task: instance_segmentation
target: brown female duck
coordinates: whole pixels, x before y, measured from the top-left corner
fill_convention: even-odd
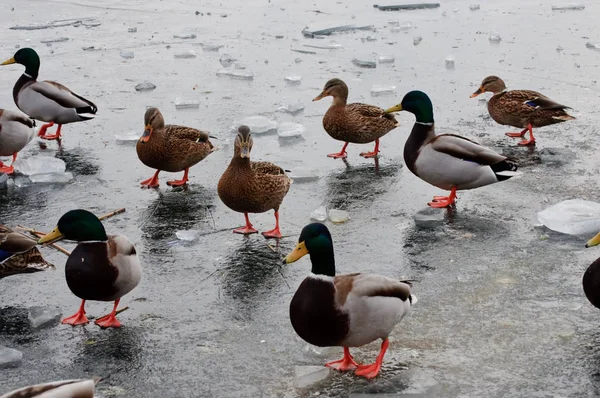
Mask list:
[[[159,187],[158,175],[160,171],[175,172],[185,171],[182,180],[167,181],[168,186],[181,186],[187,183],[189,168],[201,161],[216,149],[209,140],[212,136],[205,132],[188,127],[173,125],[165,125],[163,116],[157,108],[151,108],[146,111],[144,119],[145,130],[142,136],[138,141],[136,148],[139,159],[147,166],[157,170],[153,177],[141,182],[142,187],[150,188]]]
[[[316,101],[328,96],[333,96],[333,102],[323,118],[323,126],[327,133],[333,138],[344,142],[344,146],[339,153],[329,154],[328,157],[347,158],[346,148],[349,143],[365,144],[375,141],[375,149],[371,152],[364,152],[359,155],[367,158],[376,157],[379,151],[379,139],[399,125],[394,116],[389,114],[385,114],[383,109],[376,106],[359,103],[347,104],[348,92],[348,87],[342,80],[335,78],[328,81],[325,85],[322,93],[312,100]]]
[[[253,144],[250,129],[246,126],[240,126],[235,140],[234,155],[228,167],[222,176],[218,184],[218,194],[223,203],[234,211],[244,213],[246,222],[246,226],[235,229],[233,233],[247,234],[258,233],[250,222],[247,213],[262,213],[273,209],[275,213],[276,225],[274,229],[261,233],[267,238],[282,238],[279,226],[279,217],[278,210],[291,185],[292,181],[285,173],[283,169],[269,162],[250,162],[250,154]]]
[[[47,262],[36,247],[36,241],[26,236],[16,232],[4,225],[0,225],[0,279],[9,276],[24,273],[30,273],[48,270],[55,269],[54,265]]]
[[[518,145],[531,145],[535,143],[532,128],[542,127],[575,119],[566,113],[565,109],[571,109],[567,106],[562,105],[537,92],[529,90],[515,90],[507,91],[504,81],[496,76],[488,76],[482,82],[480,88],[471,95],[471,99],[487,91],[494,93],[488,103],[488,110],[492,118],[499,124],[522,128],[522,132],[509,132],[505,134],[510,137],[524,137],[525,133],[529,130],[529,139],[523,139]]]

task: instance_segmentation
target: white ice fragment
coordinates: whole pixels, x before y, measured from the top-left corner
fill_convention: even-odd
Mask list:
[[[302,137],[305,131],[305,127],[299,123],[287,122],[283,122],[277,127],[278,133],[279,138],[295,138]]]
[[[341,44],[334,42],[330,42],[332,43],[318,44],[304,44],[304,47],[314,48],[321,49],[328,49],[330,50],[339,49],[343,48]]]
[[[132,28],[128,28],[128,33],[136,33],[137,31],[137,27],[130,27]]]
[[[157,86],[152,83],[147,81],[140,83],[139,84],[135,86],[135,90],[139,92],[142,92],[154,90],[156,87]]]
[[[2,173],[1,175],[0,173],[0,186],[5,186],[8,180],[8,174],[6,174]]]
[[[320,178],[318,169],[314,169],[302,167],[296,167],[298,168],[293,168],[289,175],[294,181],[294,183],[302,183],[315,181]]]
[[[455,13],[459,11],[459,8],[453,8],[453,12],[455,12]]]
[[[176,237],[180,240],[188,241],[192,241],[196,240],[199,236],[200,232],[199,230],[181,230],[176,232]]]
[[[600,51],[600,42],[596,43],[587,42],[586,45],[586,47],[593,50]]]
[[[285,82],[291,85],[296,85],[301,83],[302,77],[297,75],[292,75],[294,76],[287,76],[284,78]]]
[[[47,173],[35,174],[29,176],[30,181],[33,183],[69,183],[73,181],[73,174],[70,172],[55,172],[51,173]]]
[[[475,11],[480,9],[480,5],[478,4],[471,4],[469,7],[471,11]]]
[[[28,309],[28,318],[30,325],[33,329],[37,329],[57,325],[60,321],[62,313],[58,307],[49,307],[35,306]]]
[[[224,47],[222,45],[208,44],[203,44],[202,47],[204,52],[218,52],[220,48]]]
[[[495,32],[491,33],[490,33],[489,37],[489,41],[492,43],[498,43],[501,41],[501,37],[499,33]]]
[[[19,351],[14,349],[3,346],[0,346],[0,369],[12,368],[16,368],[21,366],[23,354]]]
[[[296,366],[294,369],[294,387],[298,389],[304,389],[312,387],[326,379],[330,374],[331,369],[327,367],[319,366]]]
[[[400,30],[405,31],[407,31],[413,29],[414,26],[413,25],[411,22],[404,22],[399,26]]]
[[[393,26],[399,26],[399,24],[400,24],[398,20],[389,20],[388,23],[388,25]]]
[[[420,36],[414,36],[413,39],[413,45],[419,45],[422,40],[422,37]]]
[[[124,143],[137,142],[141,136],[139,132],[131,131],[133,132],[129,132],[120,134],[115,134],[115,140],[119,143]]]
[[[322,222],[326,221],[327,217],[327,210],[325,206],[320,206],[320,207],[316,209],[310,213],[310,219],[317,221]],[[311,347],[313,346],[308,346]]]
[[[395,62],[395,57],[391,55],[381,55],[378,57],[378,61],[380,64],[393,63]]]
[[[19,175],[14,178],[14,185],[19,188],[24,187],[31,185],[31,180],[26,176]]]
[[[278,111],[289,113],[293,115],[294,115],[304,110],[305,108],[304,104],[298,101],[298,102],[284,104],[278,108]]]
[[[220,62],[222,66],[227,67],[231,66],[231,64],[236,60],[229,54],[225,53],[220,56],[219,61]]]
[[[234,121],[234,123],[231,128],[232,132],[237,134],[238,129],[241,125],[245,125],[249,127],[251,132],[255,134],[275,133],[277,130],[277,122],[269,119],[263,116],[258,115],[244,118],[243,119]]]
[[[36,155],[26,158],[20,157],[15,161],[14,166],[16,170],[25,175],[29,175],[45,173],[58,173],[66,171],[66,165],[64,161],[58,158],[52,157],[50,156]]]
[[[555,231],[567,234],[573,235],[596,234],[600,229],[600,203],[579,199],[570,199],[558,203],[544,210],[537,213],[538,220],[548,228]]]
[[[372,42],[376,41],[378,39],[375,37],[370,35],[368,36],[367,36],[363,38],[361,38],[361,41]]]
[[[175,107],[177,110],[192,109],[198,109],[200,104],[199,100],[189,99],[176,98],[175,103]]]
[[[585,6],[582,4],[574,3],[570,3],[572,4],[554,5],[550,8],[554,11],[576,10],[584,10]]]
[[[174,54],[174,58],[179,59],[191,59],[196,58],[196,52],[195,52],[192,50]]]
[[[196,34],[190,33],[182,33],[178,34],[175,34],[173,37],[177,39],[194,39],[197,37]]]
[[[331,209],[328,213],[328,219],[334,223],[343,223],[349,220],[349,214],[347,211],[335,209]]]
[[[71,40],[67,37],[58,37],[60,38],[48,39],[40,40],[41,43],[48,44],[63,42],[65,42]]]
[[[355,58],[352,61],[354,65],[365,68],[376,68],[376,63],[375,61],[367,60],[363,60]]]
[[[371,89],[371,96],[376,97],[374,96],[379,96],[392,94],[396,91],[396,86],[390,85],[384,85],[374,84]]]
[[[446,210],[438,208],[427,207],[418,211],[413,217],[415,224],[416,228],[434,228],[440,225],[444,222],[445,218]]]
[[[224,68],[217,71],[216,76],[226,76],[238,80],[253,80],[254,76],[253,72],[243,69],[238,69]]]
[[[451,55],[450,55],[445,58],[445,63],[446,69],[450,69],[448,70],[454,69],[455,65],[455,61],[453,56]]]
[[[134,58],[134,52],[132,51],[121,51],[120,54],[121,57],[125,59],[130,59]]]

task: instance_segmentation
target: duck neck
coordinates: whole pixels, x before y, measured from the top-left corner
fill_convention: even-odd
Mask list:
[[[346,106],[347,102],[347,96],[334,96],[332,106]]]
[[[36,80],[39,74],[40,62],[39,58],[35,56],[35,58],[28,59],[26,63],[24,63],[25,69],[23,76],[29,77],[31,79]]]
[[[315,251],[314,249],[310,251],[310,258],[312,265],[311,272],[316,275],[323,275],[333,277],[335,276],[335,261],[333,247],[332,245],[328,247],[324,247],[320,248]]]
[[[410,135],[405,144],[404,149],[404,157],[407,167],[416,175],[416,168],[415,164],[421,148],[425,143],[431,141],[435,136],[434,123],[425,123],[417,121],[414,125]]]
[[[230,163],[230,165],[239,169],[247,170],[251,170],[251,162],[250,158],[242,158],[238,152],[236,151]]]

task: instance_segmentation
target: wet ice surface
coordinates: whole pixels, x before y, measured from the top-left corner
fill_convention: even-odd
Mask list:
[[[65,256],[45,247],[41,249],[58,270],[2,279],[0,298],[0,344],[23,352],[21,367],[1,370],[0,393],[33,383],[98,375],[108,378],[98,386],[102,396],[153,397],[292,397],[313,396],[340,397],[371,392],[364,388],[412,385],[416,394],[432,387],[436,397],[478,397],[595,396],[600,394],[600,345],[599,312],[584,298],[580,280],[586,267],[600,255],[599,250],[582,248],[589,236],[569,236],[536,227],[538,211],[570,198],[598,201],[598,53],[585,47],[600,40],[597,1],[584,1],[585,11],[551,11],[559,2],[481,2],[481,10],[470,11],[471,1],[445,1],[439,8],[407,11],[382,11],[359,1],[317,4],[287,1],[210,3],[113,1],[39,2],[33,7],[9,0],[0,14],[2,61],[13,55],[16,46],[35,46],[42,58],[41,78],[59,81],[99,105],[97,119],[63,126],[63,151],[52,141],[42,150],[35,139],[18,158],[40,155],[63,160],[74,183],[0,187],[0,223],[50,230],[66,210],[85,206],[99,215],[125,205],[127,212],[104,222],[108,233],[125,233],[135,244],[146,272],[139,286],[122,300],[121,330],[101,330],[92,324],[75,329],[61,324],[33,332],[28,321],[29,306],[57,306],[66,316],[74,313],[81,302],[69,292],[64,279]],[[334,371],[321,385],[301,392],[293,386],[296,366],[316,366],[341,358],[342,348],[308,350],[289,323],[288,305],[295,290],[309,271],[308,259],[282,266],[281,258],[295,246],[299,232],[319,206],[347,211],[352,218],[341,225],[326,221],[333,234],[338,272],[364,271],[415,279],[414,291],[420,300],[393,333],[380,378],[372,382]],[[403,165],[402,150],[415,118],[405,113],[397,114],[401,126],[381,139],[379,169],[358,155],[374,146],[349,144],[347,164],[324,156],[342,148],[322,130],[322,116],[332,100],[312,101],[329,78],[340,77],[350,86],[350,101],[388,107],[399,103],[404,92],[418,88],[432,95],[438,131],[462,134],[519,160],[524,175],[519,179],[459,194],[457,209],[431,228],[416,227],[414,217],[434,195],[448,194],[419,180]],[[216,185],[233,152],[231,124],[252,115],[261,115],[276,123],[296,122],[305,126],[304,140],[284,147],[276,134],[254,135],[253,159],[272,161],[293,172],[300,167],[317,171],[308,182],[294,181],[280,211],[282,234],[291,236],[268,248],[259,234],[245,238],[220,229],[241,227],[244,217],[227,209],[218,199]],[[188,189],[169,189],[164,183],[182,174],[161,173],[161,190],[140,190],[138,183],[154,173],[137,159],[134,145],[118,145],[113,135],[142,130],[146,106],[159,106],[168,122],[215,131],[217,151],[191,169]],[[487,75],[499,74],[511,88],[534,89],[574,108],[577,120],[536,130],[537,148],[517,148],[503,133],[511,129],[495,124],[470,95]],[[230,54],[255,74],[252,81],[216,76],[222,54]],[[13,109],[12,87],[24,69],[16,66],[0,67],[1,106]],[[11,30],[7,27],[93,17],[102,24],[94,27],[68,25],[40,30]],[[304,27],[314,30],[351,24],[375,27],[318,39],[302,36]],[[352,58],[367,56],[375,62],[382,53],[395,56],[396,62],[371,69],[353,66]],[[377,342],[351,351],[358,362],[373,362],[381,344]],[[274,227],[273,213],[249,216],[260,232]],[[92,317],[109,313],[112,303],[89,302],[85,308]],[[398,86],[392,96],[370,97],[374,84]],[[281,105],[301,101],[306,109],[296,115],[276,111]],[[175,98],[198,100],[198,108],[176,111]],[[415,25],[410,31],[390,33],[388,20]],[[179,242],[176,232],[201,230],[196,241]],[[136,93],[134,86],[147,79],[158,87],[150,92]],[[196,59],[176,60],[174,54],[192,49],[198,53]],[[218,52],[202,52],[199,43],[224,45]],[[302,75],[301,85],[286,85],[285,76]],[[456,70],[445,70],[444,57],[454,55]],[[500,31],[503,41],[491,46],[488,35]],[[342,46],[335,49],[305,47],[333,42]],[[120,51],[134,51],[134,59],[121,59]],[[67,37],[49,47],[39,41]],[[401,379],[407,370],[424,376]],[[573,156],[547,148],[572,150]],[[417,47],[412,43],[415,36],[424,38]],[[173,38],[183,32],[195,38]],[[291,49],[312,50],[308,55]],[[75,245],[61,242],[70,251]]]

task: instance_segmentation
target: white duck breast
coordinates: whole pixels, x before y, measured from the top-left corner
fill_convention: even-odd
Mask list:
[[[109,259],[114,266],[118,269],[118,275],[114,285],[116,292],[115,297],[108,297],[107,301],[115,300],[125,295],[134,289],[140,283],[142,272],[142,267],[133,245],[124,235],[110,235],[108,240],[109,250]]]
[[[0,109],[0,156],[8,156],[20,151],[33,139],[35,132],[32,121],[25,115],[21,113],[8,110],[4,110]]]

